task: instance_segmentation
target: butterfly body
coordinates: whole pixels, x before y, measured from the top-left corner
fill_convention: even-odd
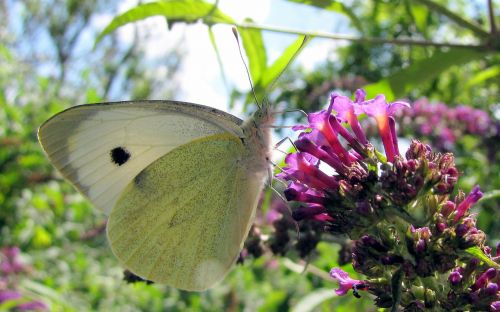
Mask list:
[[[77,106],[54,116],[39,128],[39,139],[49,158],[58,170],[100,209],[109,215],[107,233],[111,248],[122,264],[136,274],[146,279],[187,290],[201,291],[211,287],[225,276],[235,261],[251,226],[259,198],[270,169],[271,137],[270,126],[273,121],[272,115],[267,107],[260,109],[245,122],[231,115],[215,109],[195,104],[169,101],[145,101],[141,102],[124,102]]]
[[[248,158],[250,161],[248,165],[250,170],[254,170],[260,172],[264,171],[266,174],[271,169],[270,165],[271,153],[271,142],[272,140],[270,127],[274,121],[272,114],[268,107],[264,106],[255,112],[252,117],[245,121],[242,126],[243,133],[246,140],[245,144],[248,152]]]

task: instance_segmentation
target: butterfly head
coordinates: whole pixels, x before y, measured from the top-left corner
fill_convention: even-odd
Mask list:
[[[252,118],[257,128],[269,128],[269,127],[274,121],[274,116],[272,111],[270,105],[263,105],[258,108],[258,110],[254,112]]]

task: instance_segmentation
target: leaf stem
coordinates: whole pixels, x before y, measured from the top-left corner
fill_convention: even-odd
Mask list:
[[[479,50],[489,49],[486,45],[465,44],[459,43],[453,43],[437,42],[425,40],[405,39],[385,38],[367,37],[363,37],[341,34],[323,32],[305,31],[283,27],[260,24],[249,22],[231,24],[241,28],[262,30],[274,32],[308,36],[315,37],[338,40],[343,40],[368,44],[382,44],[405,45],[428,46],[438,47],[461,48]]]
[[[461,26],[469,29],[477,35],[481,37],[486,38],[491,35],[478,24],[469,20],[465,19],[457,14],[451,11],[443,5],[437,3],[430,0],[416,0],[425,5],[430,9],[435,11],[447,17],[453,21],[457,24]]]

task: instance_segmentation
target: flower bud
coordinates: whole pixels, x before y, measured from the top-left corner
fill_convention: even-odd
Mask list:
[[[463,278],[462,274],[463,272],[463,268],[459,267],[451,272],[448,278],[449,282],[454,286],[458,285],[462,280]]]

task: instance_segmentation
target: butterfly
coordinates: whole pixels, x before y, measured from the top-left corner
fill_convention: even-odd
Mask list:
[[[38,138],[49,159],[59,172],[98,208],[108,215],[107,236],[111,249],[123,266],[142,278],[188,291],[204,291],[223,279],[236,260],[251,226],[261,192],[270,175],[271,133],[270,127],[273,121],[273,115],[268,106],[262,106],[246,121],[214,108],[191,103],[171,101],[130,101],[75,106],[55,115],[39,127]]]

